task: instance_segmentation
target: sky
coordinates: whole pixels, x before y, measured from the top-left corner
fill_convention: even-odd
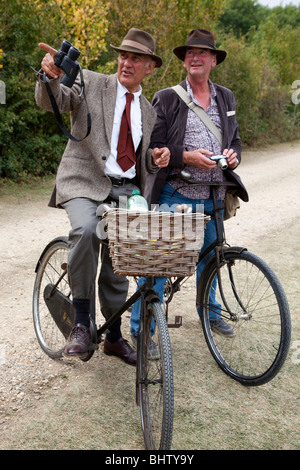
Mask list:
[[[300,0],[258,0],[258,4],[259,3],[262,5],[267,6],[271,8],[278,6],[283,6],[283,7],[289,4],[295,5],[296,6],[300,6]]]

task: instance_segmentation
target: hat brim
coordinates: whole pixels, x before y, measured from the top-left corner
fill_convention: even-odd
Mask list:
[[[211,51],[216,54],[217,60],[217,65],[224,61],[227,55],[226,51],[214,49],[205,45],[198,44],[196,45],[191,45],[193,44],[186,46],[181,46],[174,49],[173,52],[180,60],[184,61],[187,48],[194,47],[195,47],[212,50]]]
[[[110,44],[110,45],[115,51],[120,52],[131,52],[143,55],[147,55],[148,56],[153,60],[154,60],[156,64],[155,67],[161,67],[162,63],[162,59],[160,57],[153,54],[146,53],[146,52],[142,50],[129,45],[125,47],[117,47]]]

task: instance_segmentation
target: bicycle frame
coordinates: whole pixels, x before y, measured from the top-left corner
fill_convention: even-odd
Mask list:
[[[159,301],[159,298],[153,287],[154,282],[152,277],[147,277],[145,283],[137,289],[135,293],[126,301],[120,309],[116,312],[107,320],[106,320],[104,324],[97,329],[97,341],[99,344],[102,340],[102,334],[107,330],[108,330],[111,325],[131,306],[138,300],[141,299],[142,305],[144,306],[153,299]],[[142,312],[145,310],[142,306]]]

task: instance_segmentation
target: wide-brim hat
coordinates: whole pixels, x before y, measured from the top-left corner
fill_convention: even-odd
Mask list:
[[[186,42],[184,46],[176,47],[173,51],[176,56],[181,60],[184,61],[187,48],[192,47],[204,48],[212,50],[216,54],[217,60],[217,65],[224,61],[227,54],[226,51],[216,49],[214,37],[212,33],[206,30],[200,29],[193,29],[189,34]]]
[[[147,55],[151,57],[156,63],[155,67],[160,67],[162,64],[162,59],[155,54],[155,42],[153,37],[150,33],[135,28],[131,28],[126,35],[123,40],[120,46],[118,47],[111,45],[112,48],[117,51],[130,52]]]

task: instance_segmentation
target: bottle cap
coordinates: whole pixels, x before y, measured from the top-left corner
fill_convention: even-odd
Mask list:
[[[132,193],[132,195],[139,195],[140,193],[140,191],[136,189],[137,190],[133,190]]]

